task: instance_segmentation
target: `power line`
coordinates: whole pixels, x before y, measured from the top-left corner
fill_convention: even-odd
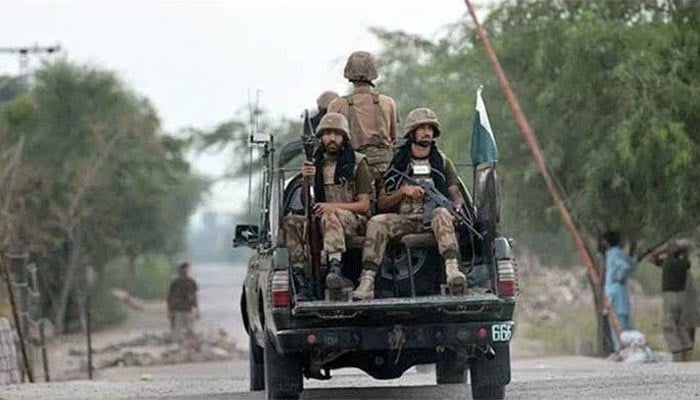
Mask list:
[[[19,75],[25,75],[29,65],[29,57],[33,55],[52,55],[61,51],[61,46],[58,44],[51,46],[40,46],[36,43],[32,46],[10,47],[0,47],[0,53],[16,55],[18,57],[19,67]]]

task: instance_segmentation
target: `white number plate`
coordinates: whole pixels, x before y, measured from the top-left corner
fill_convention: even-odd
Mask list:
[[[492,340],[495,342],[506,342],[510,341],[512,334],[512,324],[497,324],[492,326]]]

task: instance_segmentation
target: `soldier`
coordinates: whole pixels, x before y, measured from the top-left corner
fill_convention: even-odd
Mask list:
[[[328,108],[328,112],[337,112],[342,114],[349,120],[350,142],[353,149],[367,156],[370,172],[375,182],[372,189],[376,190],[381,184],[383,176],[392,158],[398,121],[395,101],[390,97],[379,93],[375,90],[373,81],[377,79],[378,75],[374,59],[370,53],[363,51],[356,51],[350,55],[345,66],[344,75],[353,85],[352,91],[348,96],[339,97],[331,102]]]
[[[196,282],[190,277],[189,273],[190,267],[189,263],[185,262],[179,266],[179,276],[172,281],[167,292],[167,307],[173,338],[179,342],[186,342],[194,339],[194,324],[195,318],[199,320],[199,313],[197,295],[198,288]]]
[[[323,237],[323,249],[328,258],[329,269],[326,278],[326,287],[331,290],[335,290],[353,286],[351,282],[343,276],[341,258],[346,249],[346,236],[361,235],[366,224],[369,207],[369,195],[371,187],[371,178],[365,156],[356,152],[350,147],[348,122],[342,114],[328,112],[321,120],[317,131],[321,144],[316,152],[314,163],[305,163],[301,171],[303,176],[315,176],[314,192],[316,197],[315,214],[319,218]],[[298,215],[285,216],[285,231],[295,285],[298,289],[297,300],[304,301],[312,297],[304,271],[305,257],[304,245],[306,217]]]
[[[419,108],[410,112],[405,120],[404,137],[409,140],[397,150],[386,175],[385,184],[379,195],[378,206],[381,211],[399,211],[375,216],[368,223],[362,259],[363,269],[359,284],[353,294],[354,299],[372,299],[374,295],[374,279],[384,255],[388,240],[411,233],[420,233],[423,229],[422,221],[423,189],[419,186],[414,186],[402,181],[391,169],[396,169],[420,181],[432,181],[434,185],[442,194],[451,199],[457,209],[461,208],[463,201],[459,189],[459,181],[454,163],[438,150],[434,139],[440,136],[440,124],[435,113],[427,108]],[[444,208],[436,208],[432,213],[431,227],[438,243],[438,249],[444,260],[447,282],[453,292],[466,286],[465,275],[459,270],[458,257],[458,246],[452,215]]]
[[[665,338],[673,357],[673,361],[691,361],[694,344],[695,327],[700,325],[700,313],[694,279],[690,271],[689,244],[687,240],[677,240],[657,250],[650,255],[652,262],[662,268],[663,328]]]
[[[311,124],[315,132],[322,118],[328,111],[329,104],[335,99],[339,97],[337,93],[332,91],[324,91],[317,99],[317,113],[313,115],[310,119]]]

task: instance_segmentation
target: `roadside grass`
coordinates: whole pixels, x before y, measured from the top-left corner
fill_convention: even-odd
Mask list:
[[[591,307],[579,305],[559,305],[553,310],[556,317],[545,320],[531,319],[525,322],[523,334],[528,339],[540,341],[544,352],[548,355],[567,355],[579,353],[581,347],[588,341],[588,348],[595,350],[597,330],[594,312]],[[636,329],[642,332],[651,348],[657,351],[667,351],[663,337],[661,323],[662,313],[661,299],[657,296],[647,298],[640,296],[634,296],[633,323]]]

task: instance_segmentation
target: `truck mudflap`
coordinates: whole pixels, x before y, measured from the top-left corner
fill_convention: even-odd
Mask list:
[[[509,343],[514,332],[514,321],[491,321],[487,322],[453,323],[445,324],[397,325],[399,324],[374,327],[348,327],[297,329],[277,331],[276,336],[280,350],[285,353],[307,351],[319,349],[326,351],[362,351],[408,349],[432,349],[448,347],[454,349],[461,349],[470,346],[477,348],[486,348],[490,345]]]

